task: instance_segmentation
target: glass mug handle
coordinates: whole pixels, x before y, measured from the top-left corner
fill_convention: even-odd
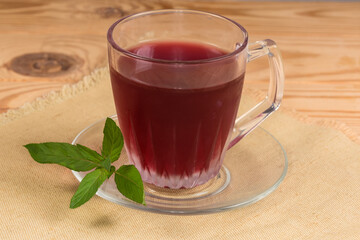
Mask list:
[[[228,149],[235,145],[240,140],[254,129],[262,122],[272,113],[277,110],[280,105],[283,96],[284,82],[284,76],[282,63],[281,56],[276,44],[273,40],[268,39],[261,41],[256,42],[248,44],[248,56],[247,61],[249,62],[257,58],[267,55],[268,57],[270,69],[270,80],[269,87],[267,95],[264,100],[263,100],[247,112],[241,116],[237,118],[235,122],[234,129],[237,134],[235,138],[231,140],[229,144]]]

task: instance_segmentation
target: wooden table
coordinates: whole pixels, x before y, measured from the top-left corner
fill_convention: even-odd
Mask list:
[[[283,106],[306,114],[315,119],[333,119],[345,123],[360,135],[360,2],[264,2],[215,1],[125,0],[117,1],[113,0],[101,1],[79,0],[75,1],[65,0],[14,0],[0,2],[0,112],[18,108],[26,102],[30,101],[53,90],[58,90],[65,84],[76,82],[96,68],[106,65],[106,32],[111,23],[123,16],[133,13],[152,9],[177,8],[204,10],[224,15],[239,22],[249,31],[250,41],[270,38],[275,40],[282,52],[285,70],[286,82]],[[266,59],[255,61],[248,65],[246,87],[266,91],[268,80],[268,71]]]

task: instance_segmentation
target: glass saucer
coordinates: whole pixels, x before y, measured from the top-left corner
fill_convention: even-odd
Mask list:
[[[106,181],[98,190],[97,195],[112,202],[131,208],[158,213],[187,215],[213,213],[245,206],[256,202],[262,199],[275,190],[285,177],[287,170],[287,157],[284,149],[275,137],[261,127],[258,127],[237,144],[227,151],[223,165],[218,175],[203,185],[190,189],[179,189],[175,190],[157,187],[153,185],[144,183],[146,206],[132,202],[120,194],[116,187],[113,177]],[[100,152],[103,136],[102,132],[106,119],[103,119],[91,125],[83,130],[77,135],[72,144],[82,144]],[[123,150],[120,159],[113,164],[117,167],[123,164],[128,164],[125,150]],[[76,172],[72,172],[80,182],[87,172]],[[117,122],[117,116],[110,117]]]

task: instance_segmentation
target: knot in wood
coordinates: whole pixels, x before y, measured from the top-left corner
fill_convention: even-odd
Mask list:
[[[121,8],[117,7],[101,7],[96,9],[95,12],[97,14],[102,18],[108,18],[117,17],[121,17],[125,15],[125,13]]]
[[[23,75],[30,76],[43,77],[56,76],[61,75],[67,73],[75,68],[77,62],[73,57],[59,53],[43,52],[41,53],[32,53],[21,55],[13,59],[10,63],[9,68],[15,72]]]

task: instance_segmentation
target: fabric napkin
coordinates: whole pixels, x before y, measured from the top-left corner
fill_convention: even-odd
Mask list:
[[[83,128],[100,119],[115,113],[110,83],[107,69],[100,69],[77,84],[65,87],[60,91],[26,105],[21,109],[0,115],[0,213],[0,239],[197,239],[358,239],[360,235],[360,147],[340,131],[329,127],[305,123],[286,111],[281,110],[275,113],[263,123],[262,127],[268,130],[281,142],[287,153],[289,161],[288,173],[278,189],[262,200],[249,206],[220,213],[206,215],[186,216],[163,215],[131,209],[112,203],[97,196],[76,210],[69,209],[70,200],[77,188],[78,182],[69,170],[55,165],[42,165],[33,161],[23,145],[28,143],[49,141],[70,142]],[[256,94],[249,90],[245,90],[242,98],[241,109],[247,109],[256,103]]]

